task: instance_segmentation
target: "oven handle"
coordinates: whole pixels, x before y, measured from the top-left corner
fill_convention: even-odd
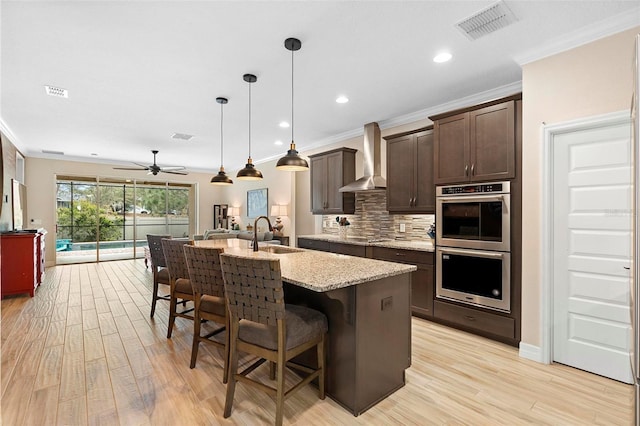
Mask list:
[[[441,253],[446,254],[456,254],[467,255],[475,257],[494,258],[504,258],[506,253],[498,252],[490,252],[475,250],[470,250],[451,248],[440,248],[438,249]]]
[[[498,195],[494,196],[465,196],[443,197],[438,198],[443,202],[455,202],[459,203],[478,202],[496,201],[506,203],[505,198],[506,195]]]

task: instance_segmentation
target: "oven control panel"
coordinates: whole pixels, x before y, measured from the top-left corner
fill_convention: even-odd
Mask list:
[[[510,182],[492,182],[490,183],[463,185],[443,186],[437,187],[437,196],[460,195],[489,194],[492,193],[510,193]]]

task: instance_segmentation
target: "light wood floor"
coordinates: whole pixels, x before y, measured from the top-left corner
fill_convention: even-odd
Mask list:
[[[231,419],[222,419],[225,387],[221,380],[221,357],[216,349],[202,345],[197,367],[189,370],[192,323],[178,318],[172,339],[166,339],[167,303],[159,300],[155,320],[149,318],[151,272],[145,269],[143,259],[93,264],[59,266],[47,269],[45,282],[32,299],[27,296],[4,299],[1,304],[1,412],[3,425],[103,424],[108,425],[160,424],[165,425],[270,424],[274,422],[275,402],[264,393],[238,384]],[[378,425],[401,424],[493,425],[544,424],[567,425],[607,424],[630,425],[633,417],[631,386],[560,365],[544,365],[519,358],[515,348],[418,319],[413,319],[413,363],[406,375],[407,385],[360,416],[354,417],[330,399],[318,401],[316,389],[309,385],[285,402],[285,423],[300,425]],[[263,366],[255,372],[268,380],[268,367]]]

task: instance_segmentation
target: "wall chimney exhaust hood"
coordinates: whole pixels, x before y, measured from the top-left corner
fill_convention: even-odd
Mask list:
[[[344,186],[339,189],[340,192],[355,192],[373,190],[382,190],[386,189],[386,181],[381,175],[381,138],[380,129],[377,122],[369,123],[364,126],[364,159],[363,176],[354,182]]]

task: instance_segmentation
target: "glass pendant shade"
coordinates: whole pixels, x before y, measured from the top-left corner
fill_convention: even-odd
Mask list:
[[[213,185],[232,185],[233,181],[227,176],[224,170],[223,163],[223,105],[228,103],[228,98],[219,97],[215,100],[221,105],[221,127],[220,125],[221,132],[220,139],[221,159],[221,163],[218,174],[211,179],[210,183]]]
[[[237,172],[236,177],[241,180],[259,180],[263,179],[263,175],[260,171],[256,169],[252,162],[251,153],[251,84],[257,81],[257,77],[252,74],[245,74],[243,78],[249,85],[249,154],[247,162],[244,168]]]
[[[305,171],[309,169],[308,162],[303,158],[299,154],[295,147],[294,138],[294,68],[293,53],[301,48],[301,41],[295,38],[286,38],[284,45],[287,50],[291,51],[291,132],[291,141],[290,148],[285,156],[279,159],[276,165],[276,169],[286,171]]]

